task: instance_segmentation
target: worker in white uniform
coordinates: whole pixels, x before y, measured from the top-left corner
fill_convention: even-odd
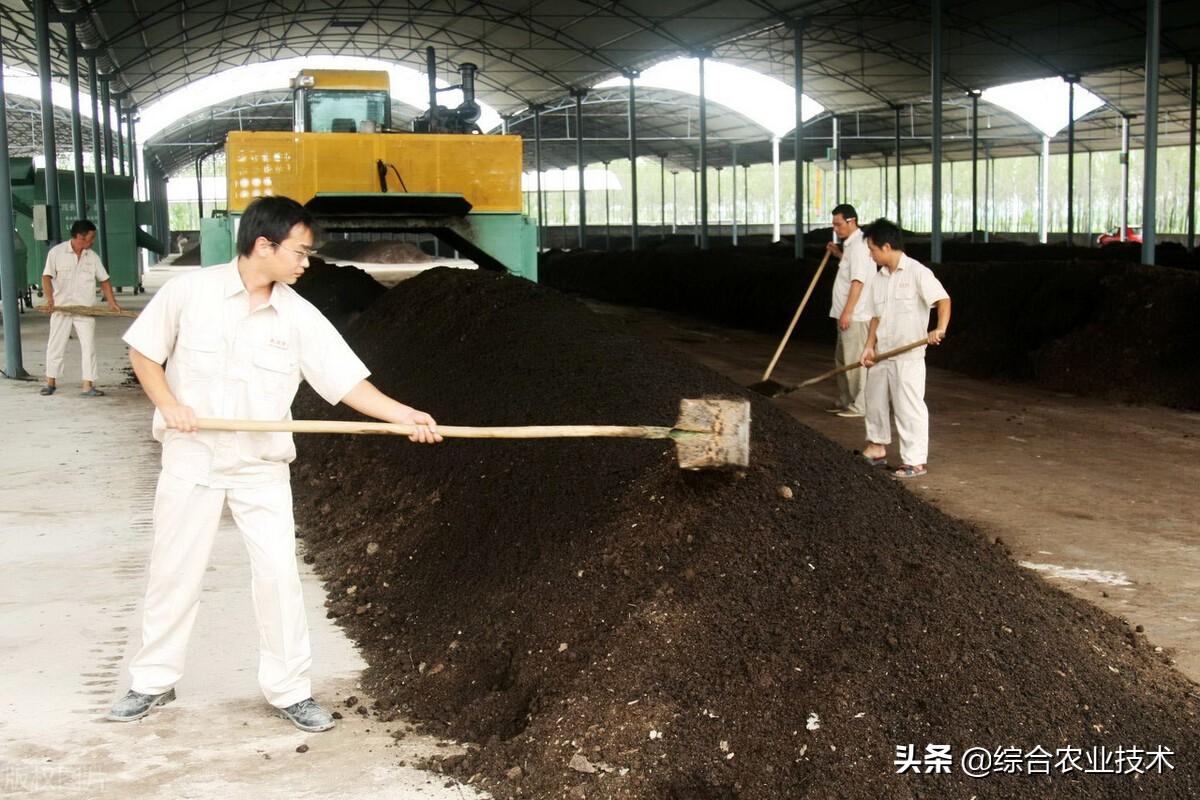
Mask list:
[[[314,241],[314,221],[303,207],[287,197],[265,197],[250,203],[241,219],[237,237],[237,256],[231,263],[181,275],[164,285],[124,336],[135,373],[155,408],[152,433],[162,444],[162,465],[154,505],[154,540],[144,605],[141,647],[130,663],[131,689],[110,711],[109,720],[130,721],[175,698],[174,686],[183,674],[186,648],[199,603],[202,582],[223,507],[227,504],[249,550],[253,601],[260,634],[258,680],[268,703],[302,730],[314,732],[333,728],[333,716],[313,700],[308,671],[311,663],[310,642],[297,567],[289,465],[296,455],[291,433],[217,432],[197,429],[197,418],[231,418],[277,421],[290,419],[290,408],[301,379],[332,405],[341,402],[370,417],[418,427],[410,439],[426,444],[441,441],[433,418],[383,394],[367,380],[368,370],[324,316],[290,287],[305,271]]]
[[[70,239],[49,249],[42,277],[42,286],[47,310],[51,312],[45,371],[46,383],[39,393],[45,397],[57,392],[57,379],[60,375],[70,333],[73,328],[81,348],[82,395],[89,397],[103,396],[103,392],[95,387],[98,365],[95,344],[95,317],[56,311],[61,306],[94,306],[97,281],[110,310],[122,310],[114,297],[109,275],[99,257],[91,248],[96,238],[96,227],[90,220],[78,220],[72,224]]]
[[[880,267],[869,288],[873,313],[860,363],[866,368],[866,426],[867,444],[861,455],[870,463],[880,466],[886,465],[887,445],[891,443],[891,418],[893,413],[899,438],[901,465],[891,474],[900,478],[918,477],[927,473],[929,419],[924,397],[926,376],[925,345],[875,364],[876,355],[925,338],[928,345],[939,345],[945,337],[951,314],[951,301],[945,289],[930,269],[904,253],[902,232],[898,226],[883,218],[868,226],[866,237],[871,257]],[[930,310],[935,307],[938,311],[935,330],[929,330]]]
[[[863,296],[864,288],[875,275],[876,266],[870,255],[863,233],[858,224],[857,212],[851,204],[839,204],[832,211],[832,229],[840,243],[831,242],[826,246],[830,254],[839,258],[838,267],[833,286],[830,316],[836,321],[837,335],[834,358],[835,368],[858,363],[864,349],[872,313],[870,301]],[[836,406],[827,410],[842,418],[863,418],[865,383],[863,370],[851,370],[837,375],[838,397]]]

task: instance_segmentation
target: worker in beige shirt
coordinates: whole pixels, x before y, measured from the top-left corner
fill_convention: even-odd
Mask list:
[[[240,220],[235,261],[174,278],[160,290],[125,335],[135,373],[154,406],[153,434],[162,444],[162,466],[154,506],[154,542],[145,597],[141,647],[130,663],[131,690],[113,706],[108,719],[125,722],[143,717],[155,707],[175,699],[174,686],[183,674],[186,647],[199,603],[202,581],[223,507],[227,505],[246,542],[252,569],[252,594],[260,631],[259,685],[267,701],[302,730],[313,732],[333,728],[333,717],[313,700],[308,672],[311,661],[309,637],[297,567],[289,467],[296,454],[290,433],[198,431],[197,418],[233,418],[274,421],[290,419],[290,406],[302,379],[330,404],[344,403],[372,418],[418,426],[412,440],[429,444],[441,440],[432,417],[385,396],[367,380],[368,370],[320,312],[289,287],[304,273],[313,243],[313,220],[301,205],[285,197],[265,197],[252,202]]]
[[[864,288],[873,278],[877,268],[871,257],[858,221],[856,208],[849,204],[839,204],[832,211],[832,225],[834,234],[841,243],[831,242],[826,246],[829,253],[839,258],[838,267],[833,286],[830,316],[836,321],[837,335],[833,365],[838,368],[858,363],[865,345],[869,323],[872,315],[869,299],[864,296]],[[865,388],[864,371],[855,369],[837,375],[838,398],[835,407],[827,410],[844,418],[863,418],[865,406],[864,393]]]
[[[42,286],[47,310],[51,312],[45,371],[46,385],[39,391],[42,396],[55,394],[70,333],[74,329],[81,348],[82,395],[89,397],[103,396],[103,392],[95,387],[98,369],[95,345],[95,317],[56,311],[59,306],[93,306],[97,281],[110,310],[121,311],[114,297],[109,275],[99,257],[91,248],[96,237],[96,227],[90,220],[78,220],[71,226],[71,239],[49,249],[42,277]]]
[[[861,362],[866,369],[866,443],[862,455],[870,463],[881,466],[886,465],[887,445],[891,443],[892,416],[900,442],[901,465],[891,473],[898,478],[918,477],[927,473],[929,418],[924,398],[926,374],[924,345],[876,364],[876,355],[924,339],[928,345],[939,345],[945,337],[950,318],[951,302],[947,292],[930,269],[904,253],[902,233],[898,225],[880,218],[865,231],[870,254],[880,267],[869,288],[873,313]],[[935,307],[938,311],[935,330],[929,330],[930,310]]]

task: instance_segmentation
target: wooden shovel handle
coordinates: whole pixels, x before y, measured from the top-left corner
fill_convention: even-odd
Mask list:
[[[830,256],[830,251],[826,250],[825,254],[820,263],[787,329],[762,377],[762,381],[768,380],[774,369],[801,315]]]
[[[806,387],[842,373],[850,372],[861,367],[861,363],[854,363],[833,369],[798,384],[797,388]],[[879,354],[875,357],[875,364],[885,360],[909,351],[928,343],[928,339],[925,338]]]
[[[444,437],[457,438],[491,438],[516,439],[607,437],[660,439],[671,438],[672,428],[652,426],[608,426],[576,425],[476,427],[437,425],[436,432]],[[311,420],[271,421],[202,418],[197,420],[197,426],[203,430],[262,432],[321,433],[411,435],[417,429],[413,425],[390,423]]]
[[[74,305],[62,305],[53,307],[54,312],[96,317],[106,316],[133,318],[138,316],[137,312],[127,310],[113,311],[105,307]],[[36,310],[42,313],[51,313],[48,306],[35,306]]]

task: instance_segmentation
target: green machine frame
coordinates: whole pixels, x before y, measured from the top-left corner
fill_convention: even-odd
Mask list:
[[[429,233],[486,269],[506,272],[537,282],[537,230],[531,220],[522,213],[472,212],[470,203],[460,194],[376,193],[319,193],[305,205],[322,228],[331,232],[398,233]],[[201,263],[205,266],[227,263],[234,256],[238,215],[205,218],[201,224]]]
[[[139,226],[152,224],[150,203],[133,201],[133,178],[121,176],[104,176],[108,261],[105,265],[115,290],[129,289],[136,293],[143,291],[141,271],[137,253],[139,247],[160,253],[165,252],[161,244]],[[41,294],[41,277],[48,251],[53,244],[38,236],[35,226],[36,208],[45,206],[45,170],[35,168],[31,158],[9,158],[15,227],[19,241],[25,252],[25,285],[23,291],[27,306],[32,303],[32,291]],[[60,206],[60,230],[64,241],[68,238],[71,225],[81,216],[75,202],[73,171],[59,168],[58,175]],[[94,177],[89,173],[85,180],[89,205],[94,204]],[[100,253],[98,242],[94,248]]]

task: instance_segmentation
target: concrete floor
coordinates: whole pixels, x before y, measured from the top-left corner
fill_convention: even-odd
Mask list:
[[[314,696],[346,716],[332,732],[307,735],[270,713],[256,683],[257,636],[249,590],[249,567],[240,536],[226,515],[215,547],[178,700],[133,724],[102,721],[111,702],[128,688],[127,664],[139,642],[140,608],[152,535],[151,512],[160,449],[150,436],[150,405],[137,386],[122,386],[127,359],[119,338],[129,321],[100,318],[97,326],[104,398],[88,399],[78,396],[79,351],[72,339],[59,392],[48,399],[36,394],[41,383],[0,380],[0,405],[5,457],[0,465],[0,528],[4,549],[0,564],[0,795],[66,800],[70,798],[466,798],[479,796],[468,787],[449,784],[445,777],[406,766],[429,754],[457,752],[431,738],[410,733],[396,741],[390,732],[408,730],[406,723],[371,723],[342,704],[350,694],[367,700],[357,684],[364,663],[340,629],[325,618],[324,589],[310,569],[301,565],[314,652]],[[25,369],[38,375],[43,368],[48,319],[28,312],[22,318]],[[126,307],[141,308],[147,297],[119,296]],[[147,288],[155,288],[170,271],[149,274]]]
[[[973,523],[990,536],[1002,538],[1019,562],[1045,575],[1054,584],[1136,624],[1144,626],[1150,641],[1169,650],[1181,672],[1200,683],[1200,465],[1200,414],[1157,407],[1129,406],[1041,391],[1025,385],[974,380],[953,372],[929,369],[926,396],[931,415],[930,473],[906,486],[947,513]],[[723,327],[664,312],[591,303],[593,309],[622,321],[633,331],[669,344],[745,386],[759,381],[778,343],[778,337]],[[823,411],[832,405],[837,390],[831,380],[774,400],[795,418],[851,449],[864,447],[864,421],[838,418]],[[771,378],[790,386],[832,368],[832,349],[792,342]],[[953,347],[953,324],[944,347]],[[894,446],[889,461],[899,463]]]

